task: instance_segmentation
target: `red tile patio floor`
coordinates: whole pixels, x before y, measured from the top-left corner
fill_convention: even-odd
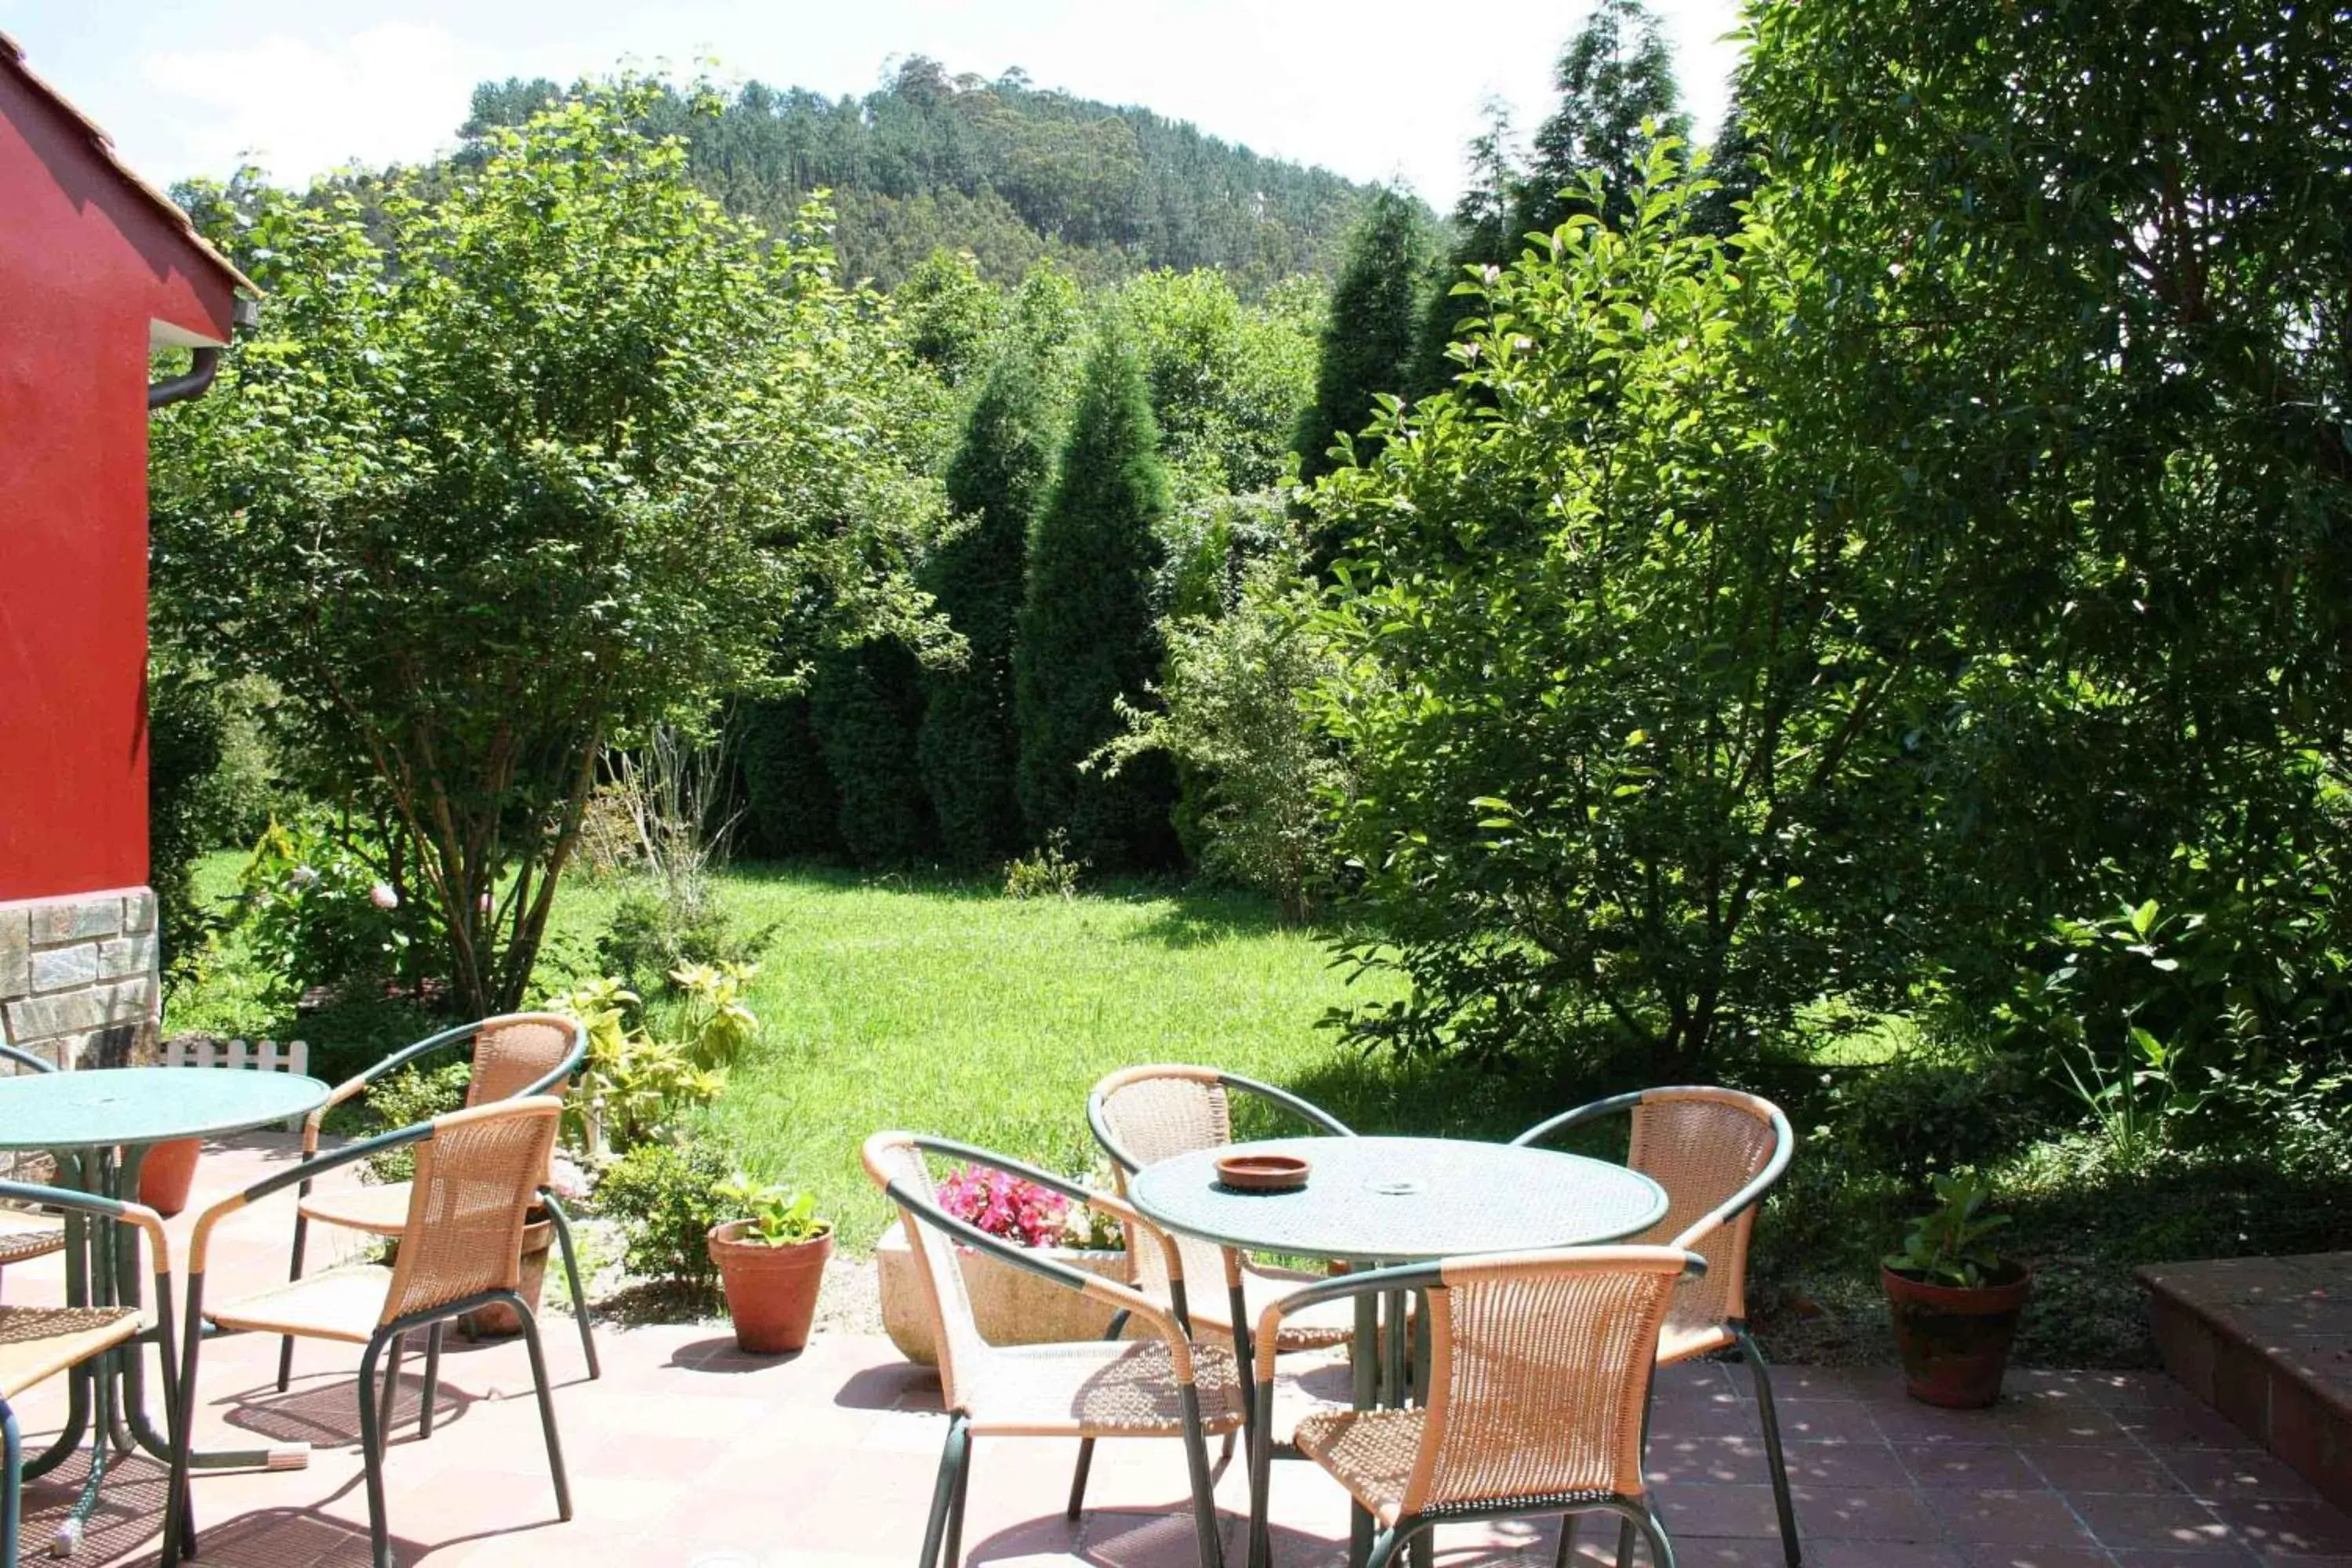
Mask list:
[[[919,1547],[942,1427],[935,1383],[876,1336],[825,1334],[792,1360],[739,1356],[723,1324],[599,1330],[605,1375],[589,1383],[569,1321],[551,1316],[546,1337],[577,1515],[557,1522],[520,1345],[450,1346],[435,1436],[398,1435],[388,1456],[389,1522],[402,1563],[726,1568],[910,1568]],[[1778,1380],[1809,1564],[1830,1568],[2352,1568],[2352,1524],[2231,1426],[2156,1374],[2017,1373],[2009,1402],[1991,1413],[1948,1414],[1906,1402],[1890,1373],[1787,1369]],[[197,1413],[198,1443],[301,1438],[316,1444],[306,1470],[200,1474],[194,1489],[205,1563],[216,1568],[364,1568],[368,1557],[352,1377],[357,1349],[305,1343],[288,1394],[273,1389],[275,1341],[240,1335],[206,1345]],[[1082,1522],[1063,1521],[1073,1444],[1001,1438],[978,1445],[965,1540],[966,1563],[1183,1568],[1195,1562],[1179,1447],[1156,1440],[1103,1444]],[[1696,1568],[1780,1563],[1752,1401],[1738,1368],[1696,1365],[1662,1378],[1652,1449],[1653,1479],[1683,1563]],[[1345,1555],[1342,1495],[1311,1464],[1280,1463],[1274,1475],[1279,1568],[1333,1568]],[[159,1468],[141,1458],[112,1471],[79,1563],[152,1563],[160,1508]],[[224,1223],[215,1250],[212,1289],[234,1292],[281,1279],[291,1201],[280,1195]],[[1454,1526],[1438,1535],[1442,1568],[1552,1557],[1551,1528]],[[256,1137],[204,1162],[196,1205],[292,1156],[287,1140]],[[26,1561],[37,1561],[81,1463],[30,1489]],[[1219,1483],[1230,1563],[1239,1568],[1246,1489],[1238,1464]],[[8,1300],[54,1300],[60,1277],[53,1260],[7,1270]],[[29,1450],[62,1418],[59,1383],[22,1402]],[[1614,1531],[1587,1523],[1580,1563],[1606,1562]]]

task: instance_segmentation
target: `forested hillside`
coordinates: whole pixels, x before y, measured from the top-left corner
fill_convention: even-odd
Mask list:
[[[666,92],[650,127],[686,137],[695,180],[733,211],[780,233],[811,190],[832,189],[840,224],[835,238],[845,274],[891,288],[940,245],[973,253],[985,278],[1011,283],[1039,259],[1052,257],[1086,282],[1107,282],[1149,268],[1218,268],[1245,298],[1294,273],[1329,274],[1345,232],[1370,190],[1326,171],[1265,157],[1140,108],[1114,106],[1035,87],[1017,69],[990,82],[917,55],[899,65],[885,86],[859,100],[750,82],[714,101],[698,102],[692,89]],[[519,124],[562,95],[555,82],[513,79],[478,87],[464,134],[472,145],[492,126]]]

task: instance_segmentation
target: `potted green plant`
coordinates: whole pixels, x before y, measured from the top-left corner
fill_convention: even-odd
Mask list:
[[[2032,1287],[2032,1275],[2023,1264],[2000,1256],[1990,1239],[2011,1216],[1988,1213],[1990,1185],[1978,1175],[1939,1174],[1932,1182],[1937,1205],[1913,1222],[1903,1248],[1883,1258],[1882,1277],[1909,1394],[1927,1404],[1954,1408],[1982,1408],[1997,1401],[2014,1331]]]
[[[802,1350],[810,1335],[824,1268],[833,1250],[833,1224],[816,1215],[814,1196],[777,1186],[751,1184],[740,1178],[720,1187],[718,1194],[742,1215],[711,1226],[707,1238],[710,1258],[718,1268],[739,1347],[752,1353],[782,1353]]]

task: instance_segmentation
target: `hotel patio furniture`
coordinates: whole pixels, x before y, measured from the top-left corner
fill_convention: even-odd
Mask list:
[[[1174,1437],[1185,1447],[1201,1568],[1222,1568],[1223,1560],[1205,1435],[1234,1432],[1244,1423],[1241,1367],[1225,1347],[1195,1342],[1183,1321],[1183,1267],[1173,1245],[1125,1203],[987,1151],[904,1132],[886,1131],[866,1141],[865,1168],[899,1209],[930,1316],[949,1426],[919,1568],[960,1568],[961,1529],[973,1438],[997,1436],[1079,1438]],[[1172,1289],[1172,1304],[1111,1279],[1084,1273],[978,1229],[939,1206],[925,1156],[972,1162],[1031,1182],[1117,1218],[1161,1251]],[[956,1252],[962,1245],[1122,1310],[1150,1331],[1148,1338],[1000,1347],[983,1342],[974,1323]]]
[[[324,1099],[328,1087],[315,1079],[286,1074],[193,1073],[163,1068],[81,1068],[69,1071],[21,1073],[0,1077],[0,1152],[47,1152],[57,1164],[55,1186],[132,1209],[142,1162],[153,1144],[184,1138],[212,1137],[275,1123],[304,1114]],[[144,1345],[163,1345],[169,1333],[162,1320],[136,1330],[126,1344],[69,1369],[74,1386],[66,1426],[47,1449],[23,1466],[27,1479],[45,1475],[65,1460],[92,1429],[121,1450],[136,1445],[160,1459],[169,1459],[173,1441],[153,1425],[146,1409]],[[65,1226],[66,1304],[75,1309],[140,1309],[142,1290],[135,1230],[68,1213]],[[304,1461],[300,1450],[279,1447],[194,1454],[191,1463],[206,1468]],[[88,1487],[60,1531],[60,1542],[71,1546],[97,1498]],[[173,1368],[167,1359],[162,1370],[168,1400]]]
[[[1479,1253],[1521,1252],[1611,1242],[1651,1228],[1667,1211],[1667,1195],[1649,1176],[1617,1164],[1549,1150],[1457,1139],[1360,1137],[1276,1140],[1181,1154],[1147,1166],[1129,1178],[1129,1199],[1139,1213],[1165,1231],[1237,1249],[1327,1259],[1370,1268]],[[1407,1381],[1408,1286],[1388,1290],[1286,1298],[1297,1311],[1331,1300],[1353,1301],[1354,1407],[1404,1407],[1412,1394]],[[1218,1180],[1217,1159],[1238,1154],[1289,1155],[1311,1162],[1310,1179],[1295,1192],[1253,1193],[1228,1189]],[[1372,1515],[1358,1511],[1351,1541],[1351,1562],[1362,1568],[1373,1539]]]
[[[1647,1535],[1654,1568],[1675,1568],[1673,1546],[1645,1497],[1643,1455],[1655,1341],[1678,1279],[1706,1271],[1704,1259],[1674,1247],[1615,1247],[1452,1258],[1321,1281],[1270,1306],[1261,1318],[1254,1374],[1257,1416],[1252,1459],[1251,1568],[1270,1568],[1269,1504],[1274,1347],[1285,1314],[1331,1301],[1421,1292],[1428,1338],[1427,1394],[1414,1407],[1318,1412],[1298,1423],[1297,1446],[1337,1479],[1377,1525],[1367,1568],[1388,1568],[1398,1549],[1441,1522],[1602,1511]]]
[[[576,1020],[555,1014],[517,1014],[456,1026],[405,1047],[335,1087],[302,1126],[304,1159],[316,1155],[323,1115],[387,1074],[446,1047],[470,1042],[472,1066],[463,1105],[471,1109],[514,1098],[554,1092],[577,1071],[585,1055],[585,1031]],[[409,1205],[406,1184],[369,1184],[314,1194],[306,1180],[299,1194],[289,1279],[302,1278],[310,1224],[316,1222],[397,1240],[408,1221]],[[589,1377],[600,1376],[600,1367],[568,1214],[551,1190],[542,1170],[537,1202],[544,1209],[555,1233]],[[289,1335],[281,1345],[277,1386],[283,1393],[290,1384],[294,1340]]]
[[[179,1409],[194,1410],[204,1323],[220,1330],[318,1338],[364,1346],[356,1387],[374,1568],[392,1568],[382,1474],[405,1338],[420,1329],[430,1332],[420,1429],[429,1430],[442,1328],[451,1318],[497,1302],[515,1311],[527,1347],[559,1515],[568,1521],[572,1512],[542,1348],[533,1312],[519,1293],[522,1234],[555,1142],[561,1100],[529,1095],[467,1109],[354,1144],[274,1174],[209,1206],[196,1221],[190,1247],[185,1345],[179,1373]],[[215,1308],[204,1305],[208,1244],[219,1221],[264,1196],[352,1161],[413,1145],[416,1167],[395,1264],[346,1264]],[[184,1422],[173,1454],[164,1549],[165,1568],[194,1551],[181,1525],[188,1487],[189,1448]],[[379,1392],[377,1367],[390,1351]]]
[[[110,1400],[120,1348],[131,1344],[142,1331],[142,1310],[134,1304],[52,1307],[0,1306],[0,1455],[6,1471],[0,1491],[0,1568],[17,1568],[23,1512],[20,1483],[26,1470],[12,1401],[29,1389],[62,1373],[74,1373],[96,1361],[92,1382]],[[45,1185],[0,1181],[0,1199],[58,1209],[72,1216],[76,1227],[110,1231],[119,1226],[143,1232],[148,1239],[157,1314],[155,1329],[167,1369],[174,1356],[170,1248],[160,1215],[141,1205]],[[101,1420],[92,1441],[89,1469],[55,1547],[57,1555],[69,1555],[79,1544],[81,1523],[100,1496],[110,1449],[107,1422]]]
[[[1670,1364],[1736,1346],[1753,1380],[1785,1559],[1790,1568],[1798,1568],[1801,1555],[1768,1363],[1747,1329],[1744,1289],[1747,1263],[1758,1206],[1788,1166],[1795,1142],[1786,1114],[1760,1097],[1727,1089],[1685,1085],[1614,1096],[1546,1120],[1514,1142],[1527,1147],[1622,1110],[1631,1116],[1627,1166],[1654,1177],[1668,1194],[1668,1211],[1638,1239],[1690,1251],[1707,1259],[1707,1269],[1675,1290],[1656,1347],[1659,1364]],[[1563,1525],[1563,1563],[1572,1527]]]

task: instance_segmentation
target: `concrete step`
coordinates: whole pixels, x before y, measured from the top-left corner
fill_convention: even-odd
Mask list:
[[[2307,1479],[2319,1493],[2340,1509],[2352,1510],[2352,1251],[2289,1257],[2224,1259],[2147,1266],[2137,1271],[2149,1294],[2155,1332],[2169,1375]]]

